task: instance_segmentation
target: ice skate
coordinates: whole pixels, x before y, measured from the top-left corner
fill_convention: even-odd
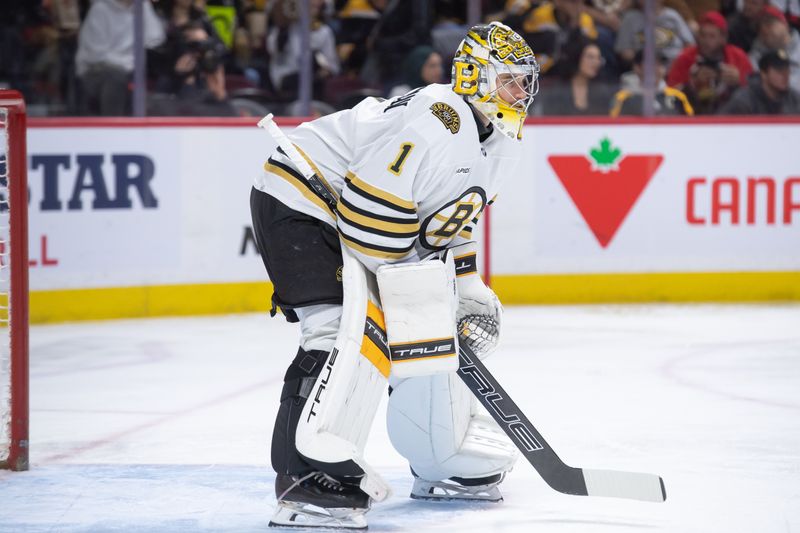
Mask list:
[[[464,478],[454,477],[439,481],[431,481],[420,478],[414,472],[414,484],[411,491],[410,497],[414,499],[434,501],[471,501],[502,502],[503,498],[499,490],[498,486],[504,477],[504,473],[480,478]]]
[[[277,474],[276,481],[277,509],[268,526],[275,527],[322,528],[334,529],[367,529],[365,514],[370,509],[370,498],[355,485],[344,483],[322,472],[313,472],[304,476]]]

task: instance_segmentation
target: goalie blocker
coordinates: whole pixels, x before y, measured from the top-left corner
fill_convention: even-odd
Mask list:
[[[377,271],[377,279],[386,326],[393,377],[399,378],[455,372],[458,367],[456,321],[457,303],[454,264],[452,254],[445,254],[444,261],[436,257],[417,263],[380,266]]]

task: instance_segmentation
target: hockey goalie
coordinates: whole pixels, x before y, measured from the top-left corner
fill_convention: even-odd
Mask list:
[[[494,200],[502,177],[513,174],[520,155],[523,122],[538,88],[539,67],[529,45],[511,29],[499,23],[471,27],[452,61],[452,83],[431,85],[388,100],[369,98],[352,108],[299,125],[287,139],[272,123],[270,130],[280,146],[267,161],[250,195],[255,238],[274,289],[272,315],[279,309],[289,322],[300,322],[299,348],[286,373],[271,445],[271,461],[276,473],[277,509],[270,526],[366,528],[365,514],[373,501],[386,499],[390,488],[362,457],[366,439],[379,402],[389,387],[387,422],[391,442],[408,461],[414,481],[411,498],[442,500],[502,500],[498,486],[517,459],[518,452],[492,419],[479,411],[470,393],[457,376],[459,342],[466,342],[483,357],[496,347],[501,319],[501,304],[477,274],[476,247],[471,235],[484,209]]]

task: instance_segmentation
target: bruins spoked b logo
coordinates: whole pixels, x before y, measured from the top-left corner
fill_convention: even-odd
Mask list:
[[[456,200],[447,203],[425,219],[421,226],[419,240],[423,247],[432,250],[440,250],[444,248],[462,231],[471,232],[477,220],[487,203],[485,191],[480,187],[472,187],[466,191]]]

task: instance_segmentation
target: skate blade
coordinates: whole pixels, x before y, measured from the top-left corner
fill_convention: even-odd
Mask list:
[[[474,501],[494,503],[502,502],[503,498],[499,490],[496,485],[468,487],[445,482],[426,482],[418,478],[416,478],[410,496],[412,499],[429,501]]]
[[[282,501],[278,503],[276,511],[269,523],[269,527],[300,529],[342,529],[367,530],[367,525],[364,509],[346,508],[323,508],[297,502]]]
[[[485,502],[494,504],[495,503],[500,503],[504,501],[502,496],[498,497],[480,496],[458,496],[436,495],[420,495],[411,493],[409,498],[424,501],[449,502],[462,502],[466,501]]]

